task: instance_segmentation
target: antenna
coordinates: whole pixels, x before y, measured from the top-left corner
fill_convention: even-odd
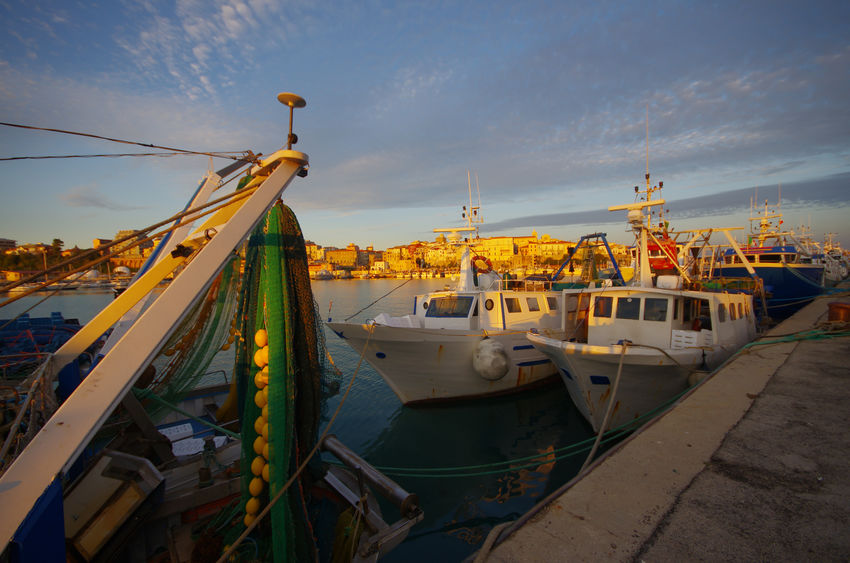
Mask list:
[[[650,185],[649,160],[649,123],[648,102],[646,105],[646,176],[647,190],[649,193]]]
[[[293,144],[296,144],[298,140],[297,135],[293,134],[293,116],[294,108],[302,108],[306,106],[306,101],[301,97],[293,93],[286,92],[282,92],[278,94],[277,98],[279,102],[289,107],[289,132],[287,140],[287,150],[291,150]]]
[[[478,201],[478,209],[479,211],[481,206],[480,189],[478,177],[478,175],[476,172],[476,186]]]
[[[468,182],[468,186],[469,208],[469,213],[468,218],[471,224],[471,219],[473,204],[472,206],[471,184],[471,179],[470,172],[471,171],[467,170]]]

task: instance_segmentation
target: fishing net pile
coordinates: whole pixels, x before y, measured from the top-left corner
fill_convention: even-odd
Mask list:
[[[159,419],[189,391],[201,384],[215,355],[228,352],[233,358],[231,393],[216,415],[219,421],[240,420],[242,444],[242,500],[217,527],[225,532],[224,545],[230,544],[284,486],[315,444],[326,397],[332,395],[339,386],[339,376],[328,360],[320,316],[311,290],[304,239],[294,213],[279,200],[251,235],[239,254],[234,256],[169,339],[147,373],[141,377],[143,404],[154,421]],[[292,483],[251,535],[251,540],[236,554],[236,558],[283,561],[316,559],[305,494],[312,485],[308,471]],[[145,400],[154,392],[159,400]]]
[[[236,318],[236,342],[234,378],[238,391],[238,416],[242,423],[242,506],[244,510],[241,522],[230,530],[224,541],[230,544],[271,500],[276,497],[315,444],[322,412],[323,399],[333,387],[333,377],[326,360],[322,328],[310,285],[304,240],[295,216],[289,208],[278,202],[251,236],[247,244],[240,296]],[[252,534],[254,550],[260,559],[277,561],[312,560],[315,554],[305,492],[310,489],[309,474],[305,472],[293,482]]]

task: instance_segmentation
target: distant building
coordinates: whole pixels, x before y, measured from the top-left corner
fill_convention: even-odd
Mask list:
[[[92,247],[93,249],[97,249],[108,244],[112,242],[112,239],[96,238],[92,240]]]
[[[0,251],[7,252],[5,251],[14,250],[17,246],[17,241],[12,239],[0,238]]]
[[[358,254],[359,248],[352,243],[346,249],[329,249],[325,251],[325,259],[327,262],[338,266],[354,268],[358,265]]]
[[[315,262],[320,262],[325,260],[325,250],[322,246],[312,242],[313,241],[305,241],[306,252],[309,260]]]
[[[37,270],[23,270],[15,271],[7,270],[0,272],[0,275],[3,275],[7,281],[18,281],[27,277],[41,273]]]

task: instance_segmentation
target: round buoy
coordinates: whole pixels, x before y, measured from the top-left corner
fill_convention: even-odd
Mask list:
[[[261,368],[265,367],[268,363],[268,350],[266,346],[257,350],[254,355],[254,361],[255,365]]]
[[[263,457],[267,460],[269,460],[269,445],[267,441],[262,448],[262,453]]]
[[[265,464],[262,469],[262,477],[265,482],[269,482],[269,464]]]
[[[255,515],[246,513],[245,517],[244,517],[243,521],[246,527],[249,526],[255,521],[256,517]]]
[[[266,441],[262,436],[258,436],[255,440],[253,444],[253,448],[256,454],[260,455],[265,453],[263,452],[267,450],[267,445]]]
[[[259,511],[260,505],[260,500],[256,497],[251,497],[246,503],[245,509],[247,514],[251,515],[255,515]]]
[[[258,455],[258,456],[254,458],[251,465],[251,469],[252,473],[256,476],[260,476],[261,475],[266,464],[265,459]]]
[[[264,393],[265,389],[259,390],[255,393],[254,401],[258,408],[263,408],[267,403],[267,393]]]
[[[260,389],[263,389],[267,384],[267,375],[264,374],[263,371],[258,371],[255,375],[254,380],[255,386]]]
[[[266,441],[268,441],[268,427],[269,425],[267,423],[262,426],[261,434]]]
[[[266,420],[261,416],[256,418],[254,425],[255,432],[259,435],[262,433],[262,429],[264,424],[266,424]]]
[[[268,406],[266,403],[266,405],[262,407],[261,415],[264,419],[268,420]]]
[[[476,345],[473,355],[473,369],[483,378],[490,381],[495,381],[500,379],[506,375],[509,369],[509,361],[504,347],[501,343],[490,338],[485,338]]]
[[[251,480],[249,487],[249,491],[252,496],[259,496],[262,492],[264,488],[264,482],[260,477],[256,477]]]
[[[262,348],[268,345],[268,335],[266,329],[261,329],[256,331],[254,339],[256,344],[258,348]]]

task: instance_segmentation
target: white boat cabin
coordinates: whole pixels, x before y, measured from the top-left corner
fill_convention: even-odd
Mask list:
[[[377,315],[375,323],[391,326],[432,329],[481,330],[495,331],[502,330],[526,330],[532,328],[557,328],[561,325],[562,295],[556,291],[514,291],[508,290],[459,292],[454,290],[447,290],[418,295],[414,298],[413,313],[402,317],[391,317],[385,314]]]
[[[565,311],[563,328],[567,340],[602,346],[615,345],[625,340],[638,344],[665,349],[674,349],[687,347],[723,345],[752,338],[755,329],[751,298],[743,294],[713,293],[655,288],[634,287],[630,288],[610,288],[585,292],[564,290]]]

